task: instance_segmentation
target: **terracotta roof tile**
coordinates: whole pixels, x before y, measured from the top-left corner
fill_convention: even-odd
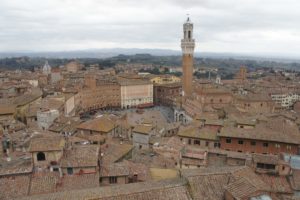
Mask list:
[[[77,125],[77,129],[92,130],[94,131],[107,133],[114,129],[115,125],[115,123],[111,120],[108,118],[104,116],[102,116],[102,117],[87,121],[83,123],[78,126]]]
[[[98,166],[99,148],[98,146],[92,145],[80,145],[78,146],[73,146],[72,148],[65,151],[60,163],[61,167],[94,167]]]
[[[56,193],[41,195],[32,196],[21,198],[19,199],[28,200],[64,200],[68,199],[77,200],[150,200],[154,199],[159,200],[190,200],[191,198],[187,189],[186,185],[186,181],[178,179],[168,179],[170,180],[144,182],[128,184],[112,186],[78,190],[69,191]]]
[[[144,134],[151,134],[152,130],[153,130],[153,126],[143,125],[136,125],[133,130],[133,132]]]
[[[300,144],[300,136],[298,128],[296,124],[288,120],[282,119],[277,119],[279,118],[272,120],[270,120],[266,123],[260,123],[255,126],[255,128],[251,129],[246,129],[230,126],[223,128],[219,134],[219,136],[224,137],[241,138],[248,139],[252,139],[266,141],[282,142],[286,143],[295,144]]]
[[[27,195],[28,193],[29,186],[30,182],[30,177],[27,175],[22,175],[18,176],[14,176],[10,177],[0,178],[0,199],[3,200],[10,200],[14,198],[18,198],[17,199]]]
[[[62,137],[58,136],[53,136],[55,137],[43,137],[33,138],[30,143],[29,150],[29,152],[48,151],[62,151],[65,145],[65,141]]]
[[[209,128],[204,128],[190,127],[190,128],[183,130],[179,131],[178,136],[183,137],[195,138],[207,140],[217,140],[217,131],[213,130]]]
[[[31,180],[30,191],[30,195],[47,193],[51,193],[56,191],[56,186],[59,180],[59,175],[56,173],[38,173],[34,175],[33,175]]]

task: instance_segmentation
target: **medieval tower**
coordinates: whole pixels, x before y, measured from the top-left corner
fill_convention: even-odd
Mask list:
[[[183,78],[182,77],[183,89],[183,96],[186,97],[191,95],[193,91],[193,87],[192,83],[193,79],[193,57],[195,45],[195,41],[193,38],[193,25],[188,17],[186,22],[183,25],[183,29],[184,37],[181,41],[182,55]]]

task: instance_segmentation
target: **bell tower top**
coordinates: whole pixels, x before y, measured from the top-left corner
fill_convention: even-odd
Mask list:
[[[186,21],[183,25],[183,30],[184,36],[182,40],[181,41],[181,46],[183,54],[193,54],[194,52],[195,44],[195,40],[193,38],[193,23],[191,21],[189,16],[188,16]]]

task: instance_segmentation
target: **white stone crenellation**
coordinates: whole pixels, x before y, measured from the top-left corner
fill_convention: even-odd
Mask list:
[[[182,53],[185,54],[193,54],[194,52],[195,44],[195,40],[193,38],[193,25],[188,17],[187,20],[183,25],[183,30],[184,36],[182,40],[181,39],[181,43]]]

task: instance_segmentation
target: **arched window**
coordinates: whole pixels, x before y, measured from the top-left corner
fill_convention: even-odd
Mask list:
[[[191,31],[188,31],[188,39],[191,39]]]
[[[44,161],[45,159],[45,154],[42,152],[38,152],[37,157],[37,161]]]

